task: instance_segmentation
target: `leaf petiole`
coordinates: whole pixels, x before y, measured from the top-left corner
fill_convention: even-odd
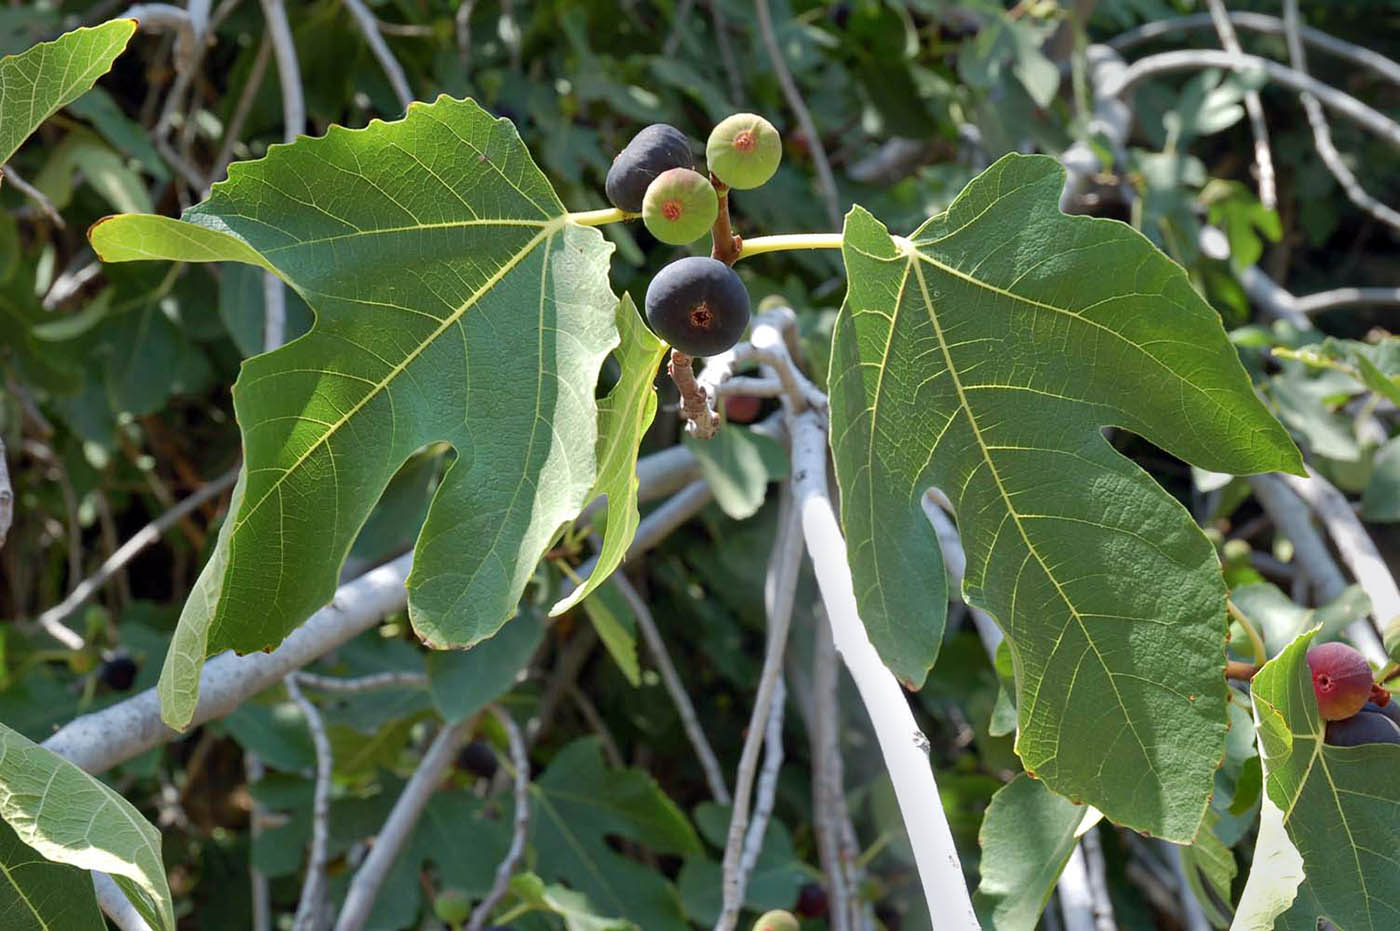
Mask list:
[[[1258,630],[1254,624],[1238,607],[1232,600],[1227,599],[1227,611],[1230,617],[1239,623],[1244,630],[1250,641],[1254,654],[1256,665],[1261,666],[1265,664],[1269,658],[1265,644]]]
[[[620,222],[637,218],[641,214],[629,213],[614,207],[587,211],[571,212],[566,216],[568,220],[579,225],[594,227],[616,222]]]
[[[745,258],[755,255],[773,252],[799,250],[828,249],[841,249],[843,242],[843,234],[839,232],[831,233],[793,234],[765,236],[744,240],[739,258]]]

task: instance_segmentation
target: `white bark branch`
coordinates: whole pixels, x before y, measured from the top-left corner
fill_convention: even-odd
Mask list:
[[[793,481],[806,541],[837,649],[853,678],[874,727],[879,747],[890,775],[921,880],[934,931],[974,931],[979,928],[928,757],[929,743],[917,726],[904,693],[871,644],[858,612],[842,532],[828,496],[826,477],[827,437],[814,412],[797,416],[793,444]]]
[[[467,739],[476,721],[472,717],[441,729],[389,813],[367,856],[352,880],[335,927],[335,931],[362,931],[368,919],[380,887],[411,834],[429,800],[452,765],[460,745]]]
[[[780,672],[775,687],[765,731],[763,767],[758,779],[752,817],[748,826],[739,863],[739,887],[745,888],[760,855],[774,805],[778,778],[784,757],[782,742],[786,693],[786,685]]]
[[[6,450],[3,437],[0,437],[0,548],[4,545],[13,521],[13,502],[14,498],[6,458]]]
[[[1303,314],[1314,314],[1345,306],[1386,305],[1400,305],[1400,288],[1380,287],[1343,287],[1295,297],[1295,307]]]
[[[407,671],[387,671],[354,678],[342,678],[303,672],[298,673],[297,678],[300,685],[335,694],[360,694],[390,688],[407,688],[422,689],[428,687],[428,677],[422,673]]]
[[[377,19],[361,0],[344,0],[345,5],[350,11],[374,55],[384,72],[400,104],[405,110],[414,99],[405,72],[382,36]]]
[[[91,873],[99,907],[120,931],[152,931],[149,925],[108,874],[95,871]]]
[[[828,625],[818,624],[814,634],[812,666],[812,709],[808,722],[812,762],[813,822],[819,857],[829,890],[831,931],[853,931],[851,867],[843,855],[842,833],[848,816],[845,802],[843,765],[840,750],[839,672],[834,644]]]
[[[529,764],[527,747],[520,729],[504,709],[493,705],[490,710],[506,732],[513,766],[514,812],[512,839],[506,855],[498,866],[492,888],[474,910],[466,927],[466,931],[482,931],[493,910],[506,895],[510,879],[523,859],[528,832],[530,814],[529,801]]]
[[[332,750],[322,717],[316,707],[302,692],[297,682],[298,674],[294,672],[283,680],[289,696],[303,715],[312,739],[316,761],[312,813],[312,828],[307,869],[294,919],[294,931],[318,931],[327,889],[327,862],[329,839],[330,794],[333,765]]]
[[[1260,201],[1267,209],[1277,209],[1276,178],[1261,99],[1257,90],[1250,89],[1245,92],[1244,102],[1254,140],[1254,150]],[[1224,50],[1232,54],[1244,54],[1235,32],[1223,0],[1208,0],[1210,14]]]

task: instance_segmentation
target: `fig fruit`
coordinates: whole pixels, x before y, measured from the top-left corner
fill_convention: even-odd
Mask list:
[[[1344,747],[1356,746],[1373,743],[1389,743],[1400,744],[1400,726],[1382,714],[1366,711],[1362,711],[1352,716],[1341,720],[1329,721],[1326,726],[1325,741],[1328,745]]]
[[[465,745],[459,752],[456,761],[456,767],[481,778],[490,779],[495,775],[498,767],[498,760],[494,749],[488,742],[481,740],[474,740]]]
[[[730,395],[723,398],[722,409],[726,421],[738,424],[748,424],[756,420],[762,409],[762,402],[760,398],[749,395]]]
[[[642,207],[643,220],[648,230],[661,242],[676,245],[688,244],[700,238],[711,229],[718,214],[718,199],[713,186],[706,177],[689,168],[671,168],[657,175],[647,188]]]
[[[798,915],[809,918],[818,918],[826,915],[828,908],[828,898],[826,890],[819,882],[808,882],[801,887],[793,911]]]
[[[1372,684],[1372,670],[1364,656],[1348,645],[1338,642],[1328,642],[1311,647],[1306,654],[1321,717],[1326,721],[1336,721],[1351,717],[1359,711],[1369,698]]]
[[[748,325],[750,316],[750,302],[746,287],[731,267],[713,258],[694,256],[677,260],[662,268],[649,284],[645,299],[646,318],[654,332],[682,353],[694,356],[709,356],[728,350],[738,342]]]
[[[616,208],[632,213],[641,212],[647,188],[655,177],[668,169],[680,167],[693,169],[694,161],[689,138],[675,127],[658,123],[643,128],[615,157],[605,180],[605,192],[608,199]]]
[[[1383,706],[1373,700],[1366,702],[1362,709],[1362,713],[1375,713],[1384,716],[1400,727],[1400,703],[1393,701],[1389,701]]]
[[[434,900],[433,905],[434,913],[438,919],[455,927],[466,921],[470,918],[472,909],[472,899],[464,892],[455,888],[448,888],[441,891]]]
[[[729,116],[714,127],[707,140],[706,157],[708,170],[725,184],[734,189],[752,189],[766,183],[776,172],[782,157],[782,141],[777,129],[764,117],[750,113],[741,113]]]
[[[790,912],[783,910],[771,910],[760,916],[752,927],[752,931],[799,931],[799,924],[797,918]]]
[[[99,678],[106,686],[115,691],[125,692],[131,688],[133,684],[138,671],[138,665],[130,656],[124,653],[119,653],[110,657],[103,662],[98,673]]]

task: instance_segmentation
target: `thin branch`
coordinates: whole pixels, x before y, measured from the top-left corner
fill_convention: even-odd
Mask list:
[[[1234,71],[1261,70],[1273,81],[1294,91],[1311,93],[1323,104],[1377,134],[1393,146],[1400,147],[1400,124],[1352,96],[1323,83],[1306,74],[1261,57],[1250,55],[1235,55],[1228,52],[1212,50],[1186,50],[1160,53],[1138,60],[1128,67],[1117,84],[1105,90],[1122,99],[1139,83],[1150,78],[1172,73],[1213,68]]]
[[[1315,146],[1321,158],[1353,203],[1393,229],[1400,230],[1400,213],[1377,200],[1364,189],[1334,144],[1330,127],[1319,103],[1314,95],[1305,91],[1299,95],[1313,133]],[[1307,74],[1306,59],[1299,33],[1300,19],[1297,0],[1284,0],[1283,8],[1286,38],[1291,66],[1301,74]]]
[[[506,732],[512,761],[514,794],[514,816],[512,840],[507,852],[497,869],[492,888],[474,910],[466,927],[466,931],[482,931],[492,912],[507,893],[509,881],[523,859],[530,820],[529,795],[529,763],[526,745],[520,729],[506,711],[494,705],[489,708]]]
[[[793,444],[793,483],[807,546],[838,651],[850,672],[871,720],[888,770],[915,859],[934,931],[977,931],[979,927],[962,874],[959,860],[929,761],[929,743],[916,724],[903,690],[875,651],[858,613],[843,535],[828,495],[826,475],[827,437],[815,413],[807,412],[796,417]]]
[[[786,693],[785,681],[780,673],[776,682],[765,730],[764,760],[757,784],[753,814],[748,826],[739,863],[739,887],[745,888],[761,853],[774,806],[778,779],[784,757],[782,742]]]
[[[1341,595],[1348,583],[1329,551],[1324,540],[1310,522],[1307,505],[1294,493],[1280,476],[1267,474],[1246,477],[1261,506],[1272,518],[1276,527],[1292,542],[1296,561],[1301,570],[1300,578],[1306,577],[1313,583],[1320,601],[1329,601]],[[1372,662],[1379,665],[1385,662],[1386,652],[1374,627],[1364,618],[1349,624],[1345,631],[1357,648]]]
[[[470,20],[475,4],[474,0],[461,0],[454,16],[455,32],[458,49],[459,62],[464,71],[469,67],[471,39],[471,31]]]
[[[1400,85],[1400,64],[1363,46],[1337,38],[1319,30],[1301,24],[1299,31],[1302,40],[1351,63],[1374,71],[1387,80]],[[1120,52],[1177,31],[1210,28],[1214,25],[1210,14],[1202,13],[1147,23],[1122,33],[1107,44]],[[1229,17],[1233,25],[1256,32],[1281,36],[1285,34],[1284,20],[1271,15],[1252,12],[1230,12]]]
[[[272,43],[278,70],[279,82],[281,89],[285,142],[291,143],[306,130],[306,115],[304,93],[294,41],[283,0],[261,0],[267,27],[267,34]]]
[[[1088,866],[1083,846],[1076,843],[1056,885],[1062,920],[1065,931],[1095,931],[1093,894],[1090,886]]]
[[[789,106],[794,112],[808,145],[816,170],[820,189],[826,205],[829,219],[833,227],[840,226],[841,216],[839,195],[826,151],[811,115],[788,68],[774,31],[771,13],[767,0],[754,0],[761,37],[770,61]]]
[[[42,613],[37,621],[48,631],[53,624],[59,624],[93,596],[116,574],[142,551],[159,540],[165,532],[181,519],[209,500],[221,494],[234,484],[238,475],[237,466],[202,487],[159,516],[136,533],[118,549],[92,574],[76,585],[63,601]]]
[[[3,438],[0,436],[0,548],[4,545],[13,521],[13,492],[6,459],[6,449]]]
[[[1251,126],[1254,142],[1255,161],[1257,170],[1260,202],[1268,209],[1277,209],[1276,178],[1262,103],[1258,91],[1251,88],[1244,94],[1244,104]],[[1208,0],[1210,13],[1222,45],[1226,51],[1236,55],[1244,53],[1235,32],[1223,0]],[[1293,65],[1302,70],[1296,61]]]
[[[1345,306],[1390,305],[1400,305],[1400,288],[1380,287],[1343,287],[1296,297],[1295,306],[1300,313],[1312,315]]]
[[[378,21],[361,0],[343,0],[364,36],[373,54],[383,70],[400,104],[405,110],[414,99],[405,72],[382,36]]]
[[[108,874],[93,870],[92,876],[98,904],[103,913],[109,918],[119,931],[151,931],[150,926],[127,897]]]
[[[241,657],[229,650],[206,663],[200,680],[200,699],[190,726],[227,716],[248,698],[278,683],[289,673],[312,662],[378,623],[387,614],[404,609],[407,600],[404,584],[411,567],[411,554],[406,554],[339,587],[330,604],[316,612],[270,653],[255,652]],[[78,717],[44,741],[42,745],[91,773],[99,773],[181,735],[162,723],[158,694],[153,687],[98,712]]]
[[[1081,838],[1080,848],[1084,853],[1092,902],[1094,931],[1117,931],[1109,895],[1104,858],[1099,836],[1099,828],[1095,826],[1086,831]]]
[[[1211,931],[1212,926],[1189,883],[1181,845],[1162,843],[1169,848],[1169,855],[1171,866],[1179,887],[1179,897],[1182,904],[1185,931]]]
[[[648,648],[666,689],[680,717],[683,729],[699,761],[712,797],[721,805],[730,805],[731,797],[720,764],[698,718],[696,711],[672,660],[649,607],[623,572],[614,572],[612,580],[628,603],[637,619],[637,625]]]
[[[420,689],[428,687],[428,677],[421,673],[409,671],[388,671],[354,678],[341,678],[304,672],[300,672],[296,675],[300,685],[331,693],[345,695],[366,693],[391,688]]]
[[[738,109],[744,106],[744,94],[741,74],[728,33],[728,28],[723,12],[721,0],[706,0],[711,16],[716,43],[725,72],[731,96],[731,104]]]
[[[849,874],[850,865],[843,856],[842,829],[848,814],[845,803],[843,765],[840,752],[839,673],[834,643],[828,625],[818,623],[815,630],[812,663],[812,711],[808,723],[809,740],[812,759],[813,822],[819,857],[831,899],[829,914],[832,931],[852,931],[852,887]]]
[[[221,145],[205,187],[206,191],[214,183],[224,178],[233,153],[266,75],[272,56],[272,43],[269,34],[265,32],[232,114],[226,127]]]
[[[723,904],[714,931],[732,931],[744,901],[747,877],[742,867],[743,849],[750,816],[750,804],[759,754],[773,704],[781,688],[780,682],[802,553],[801,516],[790,489],[785,488],[780,504],[778,531],[773,546],[765,582],[764,597],[768,628],[767,645],[747,732],[736,774],[734,798],[723,860]]]
[[[577,681],[568,681],[564,689],[587,725],[599,738],[604,756],[609,765],[617,769],[625,768],[626,764],[613,733],[598,710],[596,705],[578,685]]]
[[[285,342],[286,326],[286,296],[283,283],[275,274],[269,271],[263,272],[264,313],[263,352],[269,352],[278,348]]]
[[[718,419],[710,408],[705,390],[698,383],[694,374],[692,357],[673,348],[667,370],[680,393],[682,417],[687,421],[687,428],[691,434],[702,440],[711,438],[718,429]]]
[[[441,729],[395,803],[378,834],[367,856],[351,882],[341,911],[335,925],[335,931],[362,931],[369,917],[376,897],[389,871],[406,843],[429,800],[452,765],[461,744],[467,739],[476,723],[473,716]]]
[[[312,829],[307,870],[294,920],[294,931],[316,931],[320,926],[320,918],[327,889],[327,868],[329,835],[330,797],[333,762],[332,750],[322,717],[314,704],[305,697],[298,684],[298,674],[294,672],[286,677],[284,683],[289,696],[301,712],[306,722],[315,749],[316,765],[312,812]]]
[[[0,179],[6,180],[23,195],[35,203],[43,214],[59,229],[65,229],[66,225],[61,215],[46,195],[28,182],[11,166],[5,166],[0,172]]]
[[[268,877],[253,862],[252,850],[250,849],[249,871],[251,891],[252,931],[272,931],[270,891]],[[256,753],[245,751],[244,760],[247,783],[251,800],[250,825],[251,849],[256,848],[258,839],[263,832],[267,811],[264,805],[258,801],[251,787],[263,778],[265,771],[262,761]]]
[[[694,0],[679,0],[675,8],[671,30],[662,46],[663,57],[673,58],[682,38],[684,20],[689,16]]]

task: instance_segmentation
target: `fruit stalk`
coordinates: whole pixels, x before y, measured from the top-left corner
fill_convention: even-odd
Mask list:
[[[713,241],[712,257],[731,266],[741,257],[744,244],[742,239],[732,231],[728,202],[728,187],[711,173],[710,178],[718,197],[718,211],[713,227],[712,237]]]
[[[692,357],[673,348],[668,369],[670,376],[680,392],[682,417],[692,425],[692,431],[698,439],[707,439],[713,436],[718,427],[718,417],[710,410],[705,389],[696,382]]]

